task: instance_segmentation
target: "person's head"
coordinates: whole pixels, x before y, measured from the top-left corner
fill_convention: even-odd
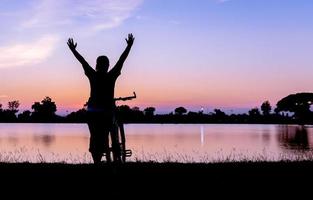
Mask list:
[[[99,56],[97,59],[96,67],[96,71],[99,72],[108,72],[109,64],[109,60],[107,56]]]

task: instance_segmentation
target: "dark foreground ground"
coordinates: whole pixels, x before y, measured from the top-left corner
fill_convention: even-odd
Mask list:
[[[238,195],[245,194],[249,191],[253,191],[258,195],[268,194],[273,192],[284,195],[303,194],[311,191],[306,189],[312,187],[313,175],[313,162],[244,162],[232,163],[198,164],[162,163],[144,163],[136,162],[119,165],[110,165],[104,164],[99,166],[95,166],[91,164],[81,164],[77,165],[52,163],[54,164],[41,163],[37,164],[25,163],[10,164],[4,163],[0,163],[0,174],[1,186],[5,186],[9,188],[26,187],[31,187],[33,192],[42,190],[42,188],[51,193],[63,190],[69,191],[73,190],[76,195],[84,191],[88,188],[96,193],[100,191],[105,193],[109,191],[118,191],[118,194],[129,195],[143,194],[148,191],[150,195],[157,195],[163,192],[167,193],[170,192],[181,195],[190,193],[199,195],[204,194],[210,197],[215,191],[220,195],[224,194],[228,195],[233,193]]]

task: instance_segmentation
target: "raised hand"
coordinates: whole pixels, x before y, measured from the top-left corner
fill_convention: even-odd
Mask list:
[[[77,43],[74,43],[73,39],[71,38],[69,38],[67,43],[68,45],[71,50],[75,50],[77,46]]]
[[[128,34],[128,38],[125,39],[128,45],[131,46],[132,46],[135,39],[133,35],[134,34]]]
[[[82,65],[85,71],[85,75],[87,72],[88,74],[93,70],[87,62],[80,53],[76,50],[77,44],[72,38],[69,38],[67,44],[69,47],[71,51],[77,59]]]

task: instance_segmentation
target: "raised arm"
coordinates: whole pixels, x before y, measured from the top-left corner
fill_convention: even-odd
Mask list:
[[[87,62],[79,53],[76,49],[77,45],[76,41],[75,44],[72,38],[69,38],[67,43],[70,49],[79,62],[81,63],[84,69],[85,73],[86,74],[91,71],[93,71],[93,70]]]
[[[135,39],[133,36],[133,34],[128,34],[128,38],[125,39],[127,43],[127,47],[126,48],[120,57],[118,61],[111,71],[118,72],[118,73],[120,72],[127,57],[130,51]]]

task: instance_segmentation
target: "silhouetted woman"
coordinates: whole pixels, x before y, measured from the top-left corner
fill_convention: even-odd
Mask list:
[[[88,78],[90,83],[90,97],[87,103],[88,126],[90,131],[90,139],[89,150],[93,157],[94,163],[100,163],[104,152],[106,155],[107,162],[111,162],[109,146],[109,132],[114,133],[115,125],[114,127],[115,111],[114,90],[116,81],[121,72],[124,63],[130,51],[134,41],[133,35],[129,34],[126,40],[127,44],[126,48],[113,68],[109,72],[109,59],[105,56],[100,56],[97,58],[97,62],[95,70],[91,67],[81,55],[76,50],[77,45],[71,37],[67,43],[70,49],[81,64],[84,70],[85,74]],[[111,137],[113,151],[118,152],[119,145],[114,136]]]

